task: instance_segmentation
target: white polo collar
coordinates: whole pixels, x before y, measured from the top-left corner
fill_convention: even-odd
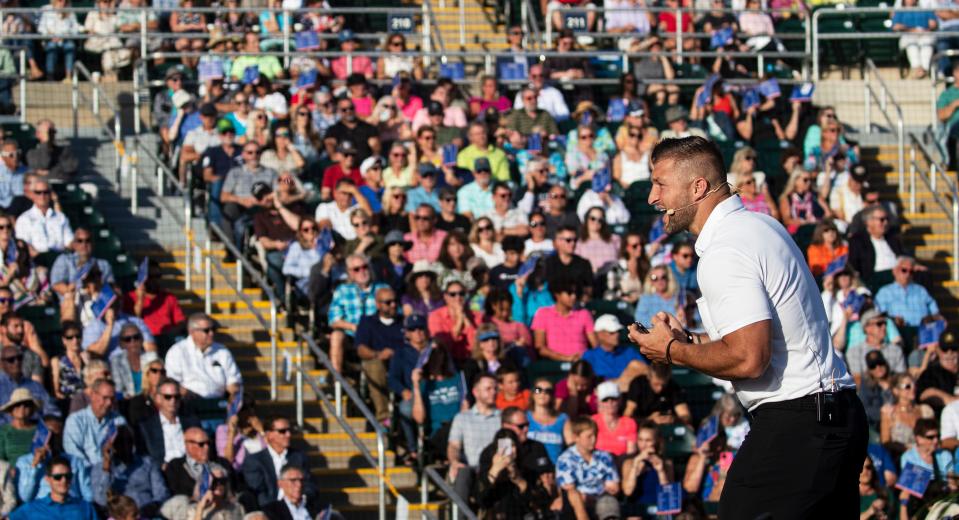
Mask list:
[[[738,211],[745,211],[745,208],[739,196],[733,195],[720,203],[714,208],[708,217],[695,243],[695,250],[698,256],[702,257],[705,251],[709,246],[716,231],[720,228],[722,220],[727,216]]]

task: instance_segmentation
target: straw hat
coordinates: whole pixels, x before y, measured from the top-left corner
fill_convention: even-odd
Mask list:
[[[0,407],[0,412],[8,412],[17,405],[24,402],[30,402],[36,410],[40,408],[39,403],[28,389],[24,388],[17,388],[12,393],[7,403]]]

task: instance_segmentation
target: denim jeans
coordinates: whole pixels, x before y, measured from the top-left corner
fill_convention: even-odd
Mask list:
[[[953,49],[959,49],[959,38],[953,37],[945,37],[941,36],[937,38],[935,46],[935,52],[938,53]],[[952,64],[954,59],[947,56],[941,56],[937,61],[939,73],[944,77],[951,75],[952,71]],[[955,28],[950,28],[947,30],[952,31],[959,30],[959,26]]]
[[[55,42],[49,41],[44,43],[44,48],[46,53],[45,64],[45,69],[48,79],[55,73],[58,58],[62,53],[64,61],[66,74],[69,75],[73,69],[76,53],[76,45],[74,40],[67,39]]]
[[[416,452],[417,445],[416,428],[412,416],[412,411],[413,407],[412,398],[401,402],[398,407],[399,415],[399,424],[407,444],[407,449],[411,452]]]
[[[272,285],[278,300],[283,301],[285,293],[285,278],[282,272],[286,251],[266,251],[267,271],[267,277]]]

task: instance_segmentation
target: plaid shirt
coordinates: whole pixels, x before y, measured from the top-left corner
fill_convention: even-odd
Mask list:
[[[908,326],[918,327],[925,316],[939,314],[939,309],[937,304],[924,287],[915,283],[909,283],[905,288],[894,282],[881,288],[878,292],[875,299],[876,306],[884,312],[893,317],[902,317]]]
[[[492,441],[501,426],[500,410],[494,409],[489,414],[485,415],[478,411],[475,405],[468,410],[460,412],[454,417],[449,434],[448,442],[455,442],[460,445],[466,464],[473,467],[479,467],[481,453]]]
[[[354,283],[346,283],[337,287],[334,292],[328,313],[328,319],[329,323],[342,320],[354,324],[358,324],[361,317],[376,313],[375,292],[381,288],[389,288],[384,283],[374,283],[364,292]],[[348,335],[353,336],[353,331],[345,331]]]

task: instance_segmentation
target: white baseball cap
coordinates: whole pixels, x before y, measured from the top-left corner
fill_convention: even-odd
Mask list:
[[[597,333],[601,331],[608,332],[619,332],[624,328],[618,319],[614,316],[610,314],[605,314],[596,319],[594,325],[594,329]]]
[[[600,402],[609,398],[619,398],[621,394],[617,384],[612,381],[607,381],[598,385],[597,390],[597,397]]]

